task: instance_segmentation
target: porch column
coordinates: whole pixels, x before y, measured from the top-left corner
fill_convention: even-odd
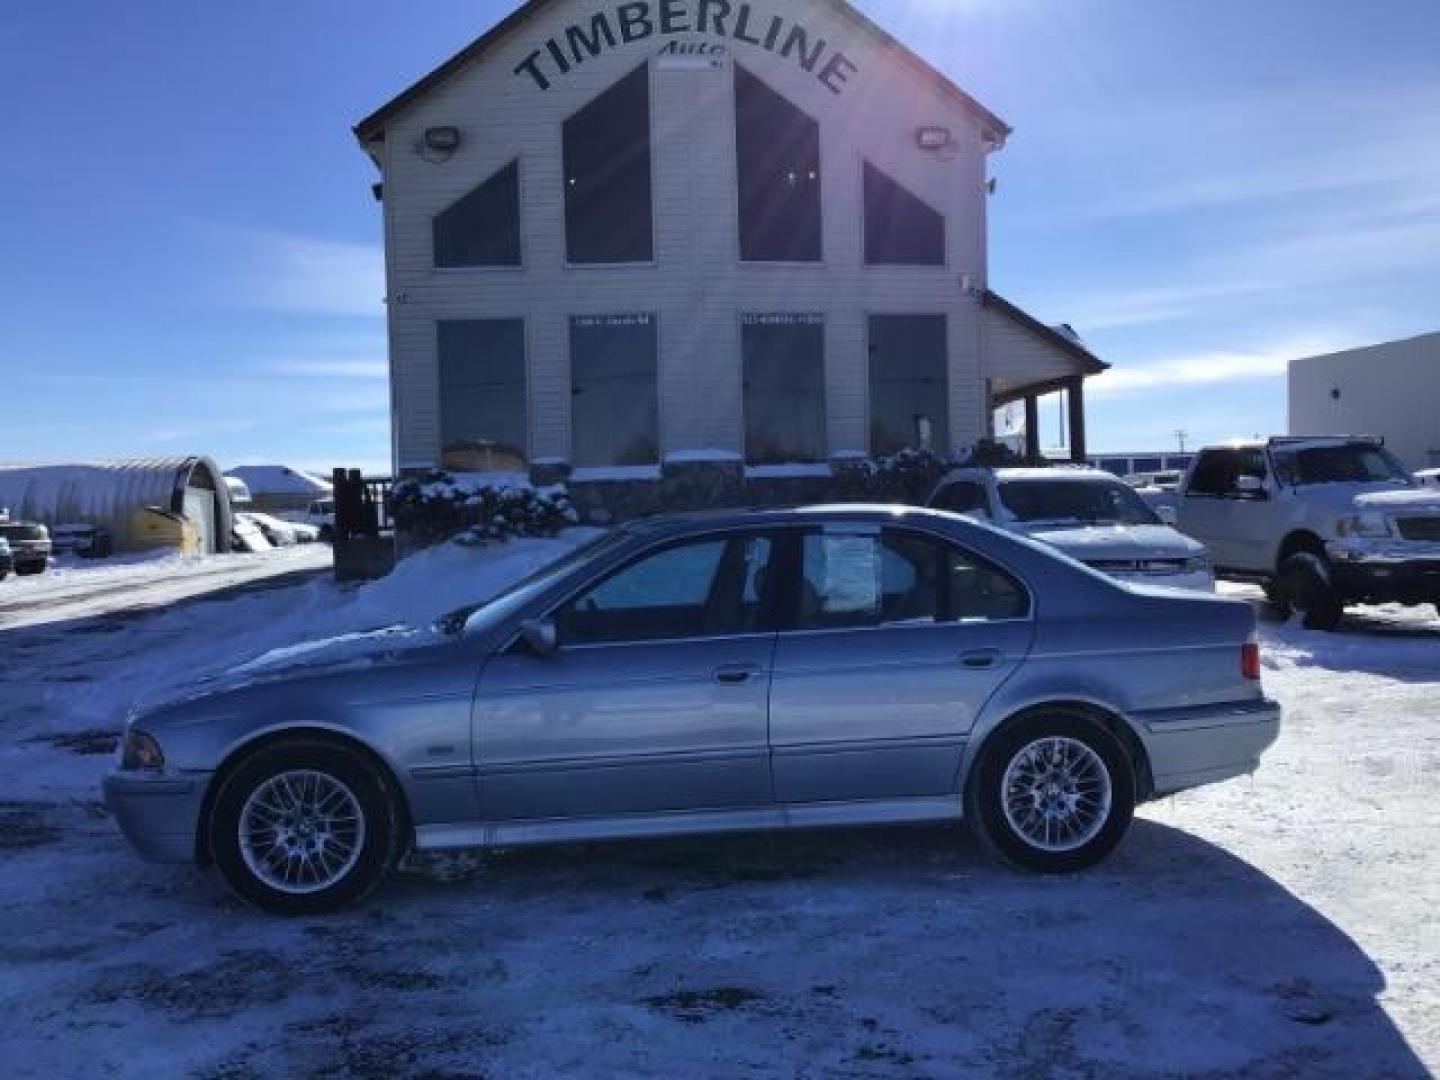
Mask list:
[[[1085,408],[1084,403],[1084,376],[1078,376],[1068,381],[1067,393],[1070,451],[1071,461],[1084,464],[1087,457]]]
[[[1024,396],[1026,458],[1029,463],[1039,462],[1041,456],[1040,425],[1039,417],[1038,397],[1032,393]]]

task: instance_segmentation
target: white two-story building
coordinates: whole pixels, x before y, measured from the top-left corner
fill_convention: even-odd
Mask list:
[[[1072,456],[1085,456],[1083,379],[1105,369],[1073,336],[1050,329],[989,291],[987,277],[987,160],[1011,134],[1001,120],[842,0],[532,0],[355,128],[382,176],[396,470],[524,471],[549,482],[692,481],[697,468],[755,477],[822,473],[836,461],[917,446],[955,452],[990,434],[995,408],[1048,393],[1069,390]]]

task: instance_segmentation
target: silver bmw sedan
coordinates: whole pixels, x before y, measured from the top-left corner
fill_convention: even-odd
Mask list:
[[[838,506],[659,518],[618,528],[449,623],[449,632],[356,669],[307,669],[133,716],[104,792],[120,828],[143,856],[217,866],[238,895],[274,913],[313,914],[363,898],[407,852],[773,829],[869,825],[968,819],[985,848],[1015,865],[1040,872],[1074,872],[1102,860],[1123,838],[1138,802],[1252,771],[1279,731],[1279,707],[1262,694],[1254,612],[1245,602],[1119,583],[1038,543],[953,514],[912,508]]]

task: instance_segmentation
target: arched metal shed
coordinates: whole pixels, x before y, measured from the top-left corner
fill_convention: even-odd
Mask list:
[[[0,467],[0,508],[8,508],[13,518],[36,521],[52,526],[83,524],[101,527],[110,532],[116,551],[134,550],[142,545],[134,526],[137,513],[151,507],[186,517],[197,529],[202,552],[225,552],[230,550],[232,515],[228,491],[219,467],[207,457],[194,456],[87,463]]]

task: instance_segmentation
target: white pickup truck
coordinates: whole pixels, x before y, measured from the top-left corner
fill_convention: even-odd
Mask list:
[[[1175,498],[1179,528],[1211,549],[1220,578],[1259,582],[1274,603],[1303,613],[1307,627],[1331,631],[1339,625],[1347,602],[1440,603],[1440,492],[1423,488],[1377,438],[1337,436],[1276,438],[1206,448],[1197,454]]]

